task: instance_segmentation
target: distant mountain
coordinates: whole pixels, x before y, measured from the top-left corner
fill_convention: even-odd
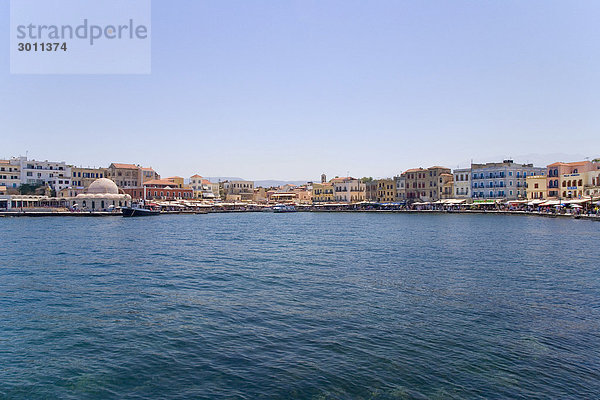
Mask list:
[[[204,177],[204,179],[207,179],[211,182],[216,183],[221,182],[227,180],[231,181],[234,180],[247,180],[239,177]]]
[[[298,185],[302,185],[307,183],[307,181],[279,180],[257,180],[253,182],[255,187],[262,187],[266,188],[271,187],[276,187],[288,184]],[[216,183],[228,180],[230,181],[237,180],[249,180],[238,177],[204,177],[211,182]]]
[[[271,187],[276,187],[288,184],[298,185],[302,185],[307,183],[307,181],[296,181],[274,180],[257,180],[259,181],[254,181],[255,188],[256,187],[262,187],[266,188]]]

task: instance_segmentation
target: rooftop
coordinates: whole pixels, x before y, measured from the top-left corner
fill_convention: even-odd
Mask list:
[[[124,169],[136,169],[140,168],[138,166],[133,164],[117,163],[112,163],[111,166],[112,164],[115,168]]]

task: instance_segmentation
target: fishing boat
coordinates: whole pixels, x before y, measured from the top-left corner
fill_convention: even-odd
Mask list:
[[[122,207],[121,209],[123,217],[130,217],[147,216],[158,215],[162,212],[158,209],[156,209],[151,206],[145,206],[141,204],[132,204],[132,207]]]
[[[150,204],[146,202],[146,190],[144,186],[143,193],[143,201],[135,203],[132,203],[130,207],[122,207],[121,209],[123,217],[130,217],[149,216],[158,215],[161,213],[160,209],[161,208],[154,204]]]

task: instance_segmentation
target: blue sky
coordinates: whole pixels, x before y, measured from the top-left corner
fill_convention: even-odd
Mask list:
[[[194,0],[152,1],[152,73],[148,75],[10,75],[9,70],[9,0],[0,0],[0,34],[6,38],[0,42],[0,157],[25,154],[41,159],[62,160],[79,165],[107,166],[111,162],[133,162],[152,166],[163,175],[241,176],[248,179],[318,179],[319,175],[392,176],[412,167],[442,165],[453,168],[468,165],[471,159],[481,162],[513,157],[517,161],[556,161],[554,157],[600,157],[600,2],[596,1],[309,1],[208,1]]]

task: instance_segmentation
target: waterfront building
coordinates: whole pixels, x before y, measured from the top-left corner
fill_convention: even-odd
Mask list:
[[[160,180],[160,175],[151,168],[142,167],[134,164],[116,163],[111,163],[105,172],[105,177],[112,180],[121,188],[141,187],[140,184],[153,180]]]
[[[544,175],[535,175],[526,177],[527,195],[527,200],[532,200],[547,199],[547,177]]]
[[[105,177],[105,168],[87,168],[81,167],[71,166],[71,187],[76,187],[86,189],[96,180]]]
[[[197,174],[195,174],[189,178],[189,182],[188,187],[193,190],[193,197],[199,199],[208,199],[213,200],[217,198],[219,193],[219,188],[218,184],[213,184],[208,180]]]
[[[295,185],[289,190],[296,195],[296,200],[297,202],[307,204],[312,202],[312,198],[313,196],[312,191],[312,187],[309,185],[305,185],[297,186]]]
[[[366,185],[358,179],[351,177],[339,177],[331,180],[333,187],[334,201],[339,202],[351,203],[356,202],[365,201],[366,191]]]
[[[258,203],[262,204],[268,202],[268,197],[266,189],[262,187],[257,187],[259,188],[254,188],[253,201],[254,203]]]
[[[334,188],[332,182],[324,182],[320,183],[313,183],[312,198],[313,203],[329,203],[334,201]]]
[[[406,178],[403,176],[395,176],[394,179],[396,187],[396,202],[404,202],[406,199]]]
[[[529,176],[535,176],[544,175],[546,171],[545,168],[535,167],[531,164],[520,164],[516,163],[512,160],[505,160],[502,162],[493,162],[482,164],[471,164],[472,197],[476,199],[501,199],[514,200],[527,198],[527,189],[526,178]]]
[[[42,195],[0,195],[0,210],[5,211],[10,211],[16,209],[21,209],[19,210],[27,209],[51,207],[58,207],[62,205],[57,199]]]
[[[585,173],[584,184],[584,196],[600,197],[600,168]]]
[[[182,188],[186,186],[183,177],[176,176],[172,176],[174,177],[163,178],[170,181],[177,187]]]
[[[202,189],[202,182],[204,178],[201,176],[197,174],[193,175],[189,178],[189,186],[194,192],[194,197],[202,197],[195,195],[198,193],[196,192],[201,193]]]
[[[123,188],[138,187],[141,181],[140,174],[140,167],[134,164],[116,163],[111,163],[109,167],[105,170],[105,177],[112,180],[118,187]]]
[[[593,184],[596,172],[600,170],[600,163],[589,161],[582,161],[568,163],[558,162],[548,165],[546,169],[548,198],[576,198],[588,193],[594,193]],[[596,187],[598,182],[595,179]]]
[[[90,184],[86,191],[73,197],[65,198],[68,206],[73,209],[92,212],[97,211],[111,211],[118,207],[126,207],[131,205],[131,196],[127,194],[119,193],[119,189],[115,183],[111,180],[106,178],[99,178]]]
[[[364,181],[365,185],[365,197],[366,201],[375,202],[377,202],[378,185],[378,181],[377,180],[369,179],[371,180],[366,180]]]
[[[57,192],[67,187],[71,186],[71,169],[64,161],[60,162],[30,160],[26,157],[13,157],[8,163],[14,166],[18,166],[20,171],[20,184],[39,185],[45,185]]]
[[[10,160],[0,160],[0,187],[3,186],[5,193],[9,189],[17,189],[21,184],[21,174],[20,165],[16,164],[11,164]]]
[[[382,203],[391,203],[396,201],[396,183],[393,179],[387,178],[385,179],[381,179],[377,180],[377,202]]]
[[[450,168],[434,166],[426,169],[421,167],[407,170],[401,176],[405,178],[406,182],[406,199],[412,201],[422,201],[431,202],[439,200],[444,192],[444,185],[448,183],[451,176],[442,177],[442,174],[451,174]]]
[[[439,182],[439,186],[440,192],[439,199],[450,199],[454,198],[453,191],[454,183],[453,174],[446,172],[440,174]]]
[[[161,176],[151,167],[140,167],[140,170],[141,182],[144,183],[148,181],[155,180],[160,180]],[[181,179],[181,183],[183,187],[183,178],[175,177]]]
[[[425,197],[425,181],[427,173],[425,169],[420,167],[407,170],[400,175],[405,178],[406,196],[407,200],[412,201],[417,201],[424,197]]]
[[[471,168],[463,168],[461,169],[456,169],[453,171],[454,177],[454,198],[460,199],[467,198],[471,198]]]
[[[144,199],[144,190],[145,192],[145,200],[163,200],[167,201],[178,200],[189,200],[193,199],[193,190],[190,188],[179,188],[173,181],[165,179],[159,180],[151,180],[144,183],[142,187],[138,187],[122,188],[123,192],[130,195],[132,199],[138,201]]]
[[[254,194],[254,182],[241,180],[234,181],[225,181],[221,183],[226,201],[246,201],[251,202],[253,198]]]
[[[284,191],[270,190],[266,192],[267,197],[267,201],[273,203],[280,203],[297,202],[297,194],[292,191]]]

